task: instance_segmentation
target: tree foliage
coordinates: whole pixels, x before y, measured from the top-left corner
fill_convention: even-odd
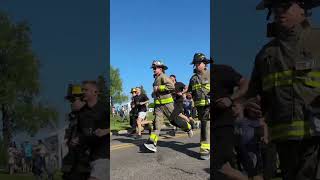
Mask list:
[[[110,72],[110,95],[112,99],[112,104],[125,102],[126,101],[128,100],[128,96],[126,96],[123,92],[123,83],[121,78],[119,69],[115,68],[114,69],[111,65]]]
[[[3,130],[2,133],[5,146],[11,141],[12,136],[15,131],[22,130],[26,131],[32,134],[36,133],[39,128],[44,127],[50,123],[55,123],[58,118],[58,114],[54,108],[46,104],[41,103],[38,97],[40,90],[40,82],[39,77],[40,61],[32,49],[31,32],[30,25],[26,22],[13,23],[6,14],[0,12],[0,95],[0,111],[2,115]]]

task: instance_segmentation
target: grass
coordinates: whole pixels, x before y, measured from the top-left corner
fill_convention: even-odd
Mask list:
[[[117,117],[112,118],[114,117],[110,117],[111,122],[110,125],[111,131],[116,131],[128,129],[130,128],[130,124],[129,117],[127,117],[123,122],[122,119],[120,117],[116,116]]]
[[[34,180],[35,178],[32,173],[25,174],[19,173],[11,175],[8,174],[2,171],[0,171],[0,179],[3,180]],[[56,176],[55,174],[54,180],[62,180],[61,175],[60,173],[56,173]]]
[[[112,132],[116,132],[120,130],[127,130],[131,128],[130,125],[130,123],[129,116],[126,117],[124,121],[118,116],[112,117],[110,116],[111,123],[110,126]],[[147,118],[149,121],[153,121],[154,119],[154,117],[153,112],[148,112],[147,114]],[[163,124],[169,126],[170,124],[169,120],[165,117],[164,116]]]
[[[130,128],[130,123],[129,116],[126,117],[124,121],[118,116],[112,117],[110,116],[111,123],[110,124],[111,131],[113,132],[121,130],[126,130]],[[152,112],[148,112],[147,114],[147,118],[149,121],[153,121],[154,120],[154,116]],[[169,124],[169,121],[167,120],[164,121],[165,124]]]

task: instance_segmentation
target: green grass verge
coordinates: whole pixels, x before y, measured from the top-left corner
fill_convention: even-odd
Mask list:
[[[129,117],[126,117],[124,121],[118,116],[112,117],[111,115],[110,118],[110,125],[111,131],[116,131],[129,129],[130,127],[130,122]],[[153,113],[148,112],[147,117],[147,118],[149,121],[153,121],[154,118]]]
[[[110,117],[110,125],[111,131],[116,131],[123,130],[131,128],[130,127],[129,117],[127,117],[123,122],[122,119],[120,117],[116,116],[117,117],[112,118],[114,117]]]
[[[35,178],[32,173],[26,174],[19,173],[11,175],[10,175],[2,171],[0,171],[0,179],[3,180],[34,180]],[[62,180],[61,173],[56,173],[54,177],[54,180]]]
[[[125,130],[130,129],[130,122],[129,117],[126,117],[124,121],[118,116],[112,117],[111,115],[110,117],[110,127],[112,132],[116,132],[120,130]],[[154,119],[154,117],[153,112],[148,112],[147,114],[147,118],[149,121],[153,121]],[[169,119],[164,118],[163,124],[168,125],[170,124],[168,120]]]

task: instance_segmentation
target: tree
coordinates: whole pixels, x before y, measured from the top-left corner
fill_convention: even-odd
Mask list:
[[[38,97],[40,90],[39,72],[40,62],[32,49],[31,32],[30,28],[27,22],[13,23],[7,15],[3,13],[0,13],[0,93],[0,111],[2,115],[2,122],[3,126],[2,135],[5,148],[6,149],[11,140],[14,133],[19,130],[23,130],[33,135],[39,128],[44,127],[49,123],[57,122],[58,114],[52,107],[41,103]]]
[[[104,75],[100,75],[99,77],[98,75],[97,85],[98,83],[99,91],[100,91],[99,98],[100,101],[106,104],[108,104],[109,101],[108,96],[109,98],[108,91],[109,93],[108,89],[106,79]]]
[[[120,103],[124,102],[128,100],[128,96],[124,95],[123,93],[122,80],[120,76],[120,72],[118,68],[116,68],[116,69],[111,66],[110,71],[110,95],[112,99],[112,105],[116,103]]]

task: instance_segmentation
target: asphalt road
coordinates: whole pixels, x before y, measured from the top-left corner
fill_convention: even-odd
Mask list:
[[[162,138],[158,142],[158,153],[148,153],[142,144],[149,137],[146,133],[141,140],[137,140],[133,137],[129,137],[125,135],[120,136],[113,135],[111,139],[111,180],[181,180],[207,180],[210,176],[209,171],[211,162],[198,159],[199,143],[199,131],[197,131],[193,137],[189,138],[185,132],[178,132],[175,137],[169,135],[165,135],[166,132],[162,132]]]

